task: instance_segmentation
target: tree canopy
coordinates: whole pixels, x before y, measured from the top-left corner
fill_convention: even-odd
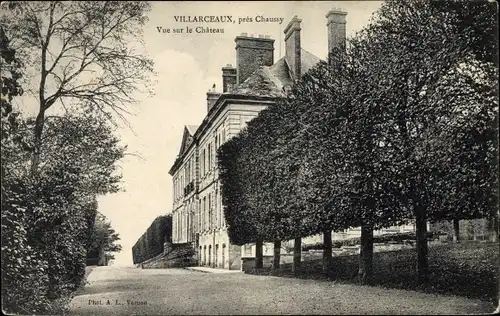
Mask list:
[[[337,50],[330,52],[328,62],[320,63],[307,72],[295,85],[290,95],[260,113],[243,132],[233,138],[219,150],[222,190],[231,241],[239,244],[261,240],[291,239],[329,231],[369,225],[371,229],[395,225],[415,220],[417,228],[417,269],[420,281],[425,281],[428,272],[426,223],[433,220],[475,218],[496,215],[498,169],[495,163],[497,154],[498,90],[494,81],[497,76],[496,66],[492,61],[494,41],[490,43],[484,31],[492,27],[488,25],[496,14],[492,6],[459,1],[442,3],[434,1],[417,0],[413,1],[388,1],[377,11],[368,25],[348,41],[345,51]],[[474,17],[468,13],[469,9],[479,14]]]

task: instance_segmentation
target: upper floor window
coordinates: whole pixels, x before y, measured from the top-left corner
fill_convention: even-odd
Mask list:
[[[203,200],[203,223],[202,227],[204,231],[206,228],[207,221],[206,220],[206,197],[204,197]]]
[[[201,158],[201,162],[200,166],[201,170],[201,175],[204,175],[205,173],[205,149],[202,150]]]
[[[211,193],[209,193],[208,196],[208,228],[211,229],[212,227],[212,210],[211,197]]]
[[[210,143],[208,145],[208,167],[209,171],[208,169],[209,172],[212,165],[212,150],[211,146],[212,147]]]

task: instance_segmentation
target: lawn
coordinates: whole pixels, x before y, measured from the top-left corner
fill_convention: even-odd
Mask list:
[[[429,257],[430,279],[426,285],[418,285],[416,281],[416,254],[415,249],[374,253],[374,270],[373,285],[394,288],[413,290],[429,293],[449,294],[479,299],[492,302],[498,302],[499,248],[499,243],[464,242],[459,244],[452,244],[434,245],[429,248]],[[302,262],[302,270],[294,276],[291,264],[283,264],[280,270],[275,272],[270,269],[252,270],[247,273],[311,279],[333,279],[338,282],[357,283],[356,277],[358,266],[358,255],[352,256],[341,256],[333,258],[333,268],[329,278],[322,275],[322,260],[316,260]]]

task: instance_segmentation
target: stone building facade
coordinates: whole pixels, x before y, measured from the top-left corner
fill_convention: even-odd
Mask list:
[[[241,256],[255,256],[255,245],[236,246],[231,244],[228,236],[221,198],[221,189],[218,174],[216,151],[225,141],[234,136],[263,109],[274,104],[277,98],[283,96],[299,77],[321,60],[301,47],[301,21],[296,15],[284,30],[285,56],[274,62],[274,40],[262,35],[255,37],[243,33],[235,38],[236,68],[229,64],[221,68],[223,83],[222,92],[217,92],[214,87],[207,92],[207,115],[199,126],[185,126],[179,154],[169,172],[173,179],[173,206],[172,243],[177,244],[187,244],[196,249],[199,265],[228,269],[241,269]],[[332,10],[326,15],[328,51],[335,47],[344,48],[346,35],[346,12]],[[273,253],[272,243],[264,246],[264,255]],[[311,242],[315,241],[317,237],[311,237]]]

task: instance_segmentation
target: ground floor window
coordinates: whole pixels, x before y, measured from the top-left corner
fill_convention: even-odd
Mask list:
[[[226,246],[224,243],[222,246],[222,268],[225,268],[225,260]]]
[[[212,247],[213,246],[209,245],[208,250],[208,264],[210,267],[211,263],[211,257]]]
[[[201,265],[202,265],[202,246],[199,246],[198,260],[198,264]]]
[[[203,265],[207,264],[206,263],[206,257],[207,259],[206,254],[206,244],[203,249]]]
[[[215,246],[214,261],[214,266],[217,267],[219,266],[218,257],[219,250],[219,246],[217,243]]]

